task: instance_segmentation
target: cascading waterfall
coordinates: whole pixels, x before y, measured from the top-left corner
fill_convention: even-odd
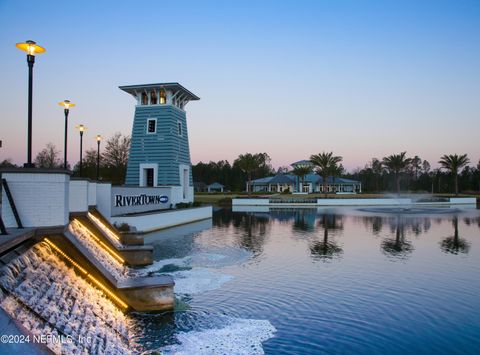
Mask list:
[[[96,242],[93,234],[86,227],[76,220],[73,220],[69,226],[69,230],[77,239],[81,244],[87,248],[92,255],[118,280],[123,280],[133,275],[133,271],[127,267],[103,248]]]
[[[88,217],[94,222],[96,226],[106,234],[111,242],[117,246],[122,246],[120,242],[120,238],[105,224],[98,218],[94,215],[92,213],[88,212]]]
[[[47,342],[47,346],[57,354],[86,353],[127,354],[131,353],[128,339],[131,320],[119,309],[99,290],[93,287],[86,281],[80,277],[59,258],[50,248],[47,243],[43,242],[36,245],[0,269],[0,287],[2,291],[0,295],[0,305],[11,317],[19,322],[34,335],[50,335],[57,338],[62,336],[69,341],[57,342]]]

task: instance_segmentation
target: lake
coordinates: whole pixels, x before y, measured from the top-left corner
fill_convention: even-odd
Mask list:
[[[480,212],[475,207],[458,209],[423,209],[360,208],[276,209],[236,212],[226,209],[215,210],[213,219],[146,235],[146,243],[153,245],[156,263],[141,272],[151,275],[168,273],[175,277],[177,298],[176,311],[160,314],[134,315],[134,332],[140,347],[165,353],[226,354],[313,354],[428,354],[480,354]]]

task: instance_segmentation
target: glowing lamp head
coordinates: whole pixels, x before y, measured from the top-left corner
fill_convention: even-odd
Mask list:
[[[71,100],[65,100],[63,101],[58,103],[59,105],[60,106],[61,106],[68,110],[68,109],[73,107],[76,105],[73,103],[69,101]]]
[[[79,125],[77,125],[76,128],[80,133],[82,133],[86,131],[87,129],[87,127],[85,125],[81,124]]]
[[[103,137],[101,135],[97,135],[95,138],[97,142],[100,142],[101,141]]]
[[[37,54],[41,54],[45,52],[45,48],[40,46],[36,44],[36,42],[30,40],[26,40],[28,41],[21,43],[17,43],[16,46],[19,49],[26,52],[29,55],[35,56]]]

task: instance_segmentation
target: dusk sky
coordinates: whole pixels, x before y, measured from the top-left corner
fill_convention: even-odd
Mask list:
[[[116,132],[131,134],[135,102],[131,96],[118,89],[119,85],[167,82],[179,82],[202,99],[186,106],[192,163],[234,159],[244,152],[268,152],[274,167],[283,166],[323,151],[331,151],[344,157],[344,166],[349,170],[364,166],[371,159],[405,151],[409,156],[418,155],[435,166],[442,154],[467,153],[475,166],[480,158],[480,0],[426,1],[185,1],[0,1],[0,138],[3,142],[0,159],[12,158],[18,165],[26,162],[27,102],[27,55],[15,48],[15,43],[30,39],[45,47],[47,53],[37,56],[34,71],[33,156],[50,141],[63,151],[63,111],[58,102],[68,98],[77,105],[70,113],[69,162],[77,163],[79,138],[74,126],[81,123],[89,127],[84,139],[86,148],[95,147],[94,135],[109,137]]]

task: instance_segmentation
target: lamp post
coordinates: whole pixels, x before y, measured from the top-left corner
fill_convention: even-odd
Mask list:
[[[77,125],[76,128],[79,131],[80,135],[80,153],[79,170],[79,174],[81,178],[82,176],[82,170],[83,146],[83,134],[87,129],[87,127],[85,125],[81,124],[79,125]]]
[[[41,54],[45,52],[45,48],[38,45],[34,41],[28,40],[25,42],[16,44],[17,48],[27,53],[27,59],[29,75],[28,82],[28,126],[27,149],[27,162],[23,167],[34,167],[34,164],[32,164],[32,107],[33,85],[33,68],[36,54]]]
[[[97,182],[99,180],[100,170],[100,143],[102,139],[102,137],[101,135],[97,135],[96,137],[97,145],[97,156],[96,173],[96,178]]]
[[[67,169],[67,142],[68,124],[68,120],[69,110],[70,108],[75,106],[75,104],[70,102],[69,100],[63,100],[65,101],[59,103],[60,106],[64,107],[65,121],[64,145],[64,169]]]

